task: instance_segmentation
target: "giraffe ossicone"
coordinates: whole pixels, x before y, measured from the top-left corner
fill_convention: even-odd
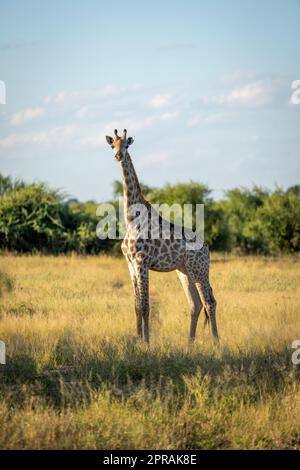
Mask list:
[[[191,246],[191,241],[195,236],[194,232],[187,230],[182,231],[182,227],[171,224],[160,216],[149,202],[144,198],[128,149],[135,140],[131,137],[127,137],[127,132],[125,128],[120,138],[115,128],[114,137],[106,136],[107,143],[112,147],[115,158],[120,162],[123,180],[124,215],[126,226],[126,234],[121,246],[127,262],[134,292],[137,327],[137,335],[149,343],[149,270],[164,272],[176,270],[182,285],[191,309],[191,317],[189,339],[194,342],[199,315],[203,306],[205,313],[206,321],[210,322],[213,339],[218,343],[218,335],[216,319],[216,301],[209,280],[209,248],[203,240],[198,241]],[[137,205],[141,207],[142,215],[138,214],[138,224],[136,210]],[[167,226],[169,230],[169,236],[165,237]],[[146,229],[148,236],[144,237]]]

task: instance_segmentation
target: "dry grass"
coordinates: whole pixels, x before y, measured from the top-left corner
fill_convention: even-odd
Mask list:
[[[152,336],[150,349],[136,341],[132,289],[124,260],[108,257],[66,257],[14,256],[7,255],[0,257],[0,339],[7,343],[7,366],[0,366],[0,448],[118,448],[125,449],[150,448],[154,449],[235,448],[300,448],[300,406],[299,367],[291,363],[291,341],[300,338],[300,272],[298,259],[287,259],[214,257],[211,272],[212,283],[218,303],[218,319],[222,345],[218,351],[213,348],[209,332],[203,330],[203,318],[200,318],[197,343],[191,351],[187,346],[189,314],[185,297],[175,273],[165,274],[151,273]]]

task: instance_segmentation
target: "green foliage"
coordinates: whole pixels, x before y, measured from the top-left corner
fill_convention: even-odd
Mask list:
[[[188,183],[167,184],[160,188],[153,188],[141,183],[141,188],[146,198],[153,204],[172,206],[176,204],[179,208],[186,204],[191,204],[194,209],[197,204],[204,204],[205,220],[205,238],[213,251],[235,251],[247,254],[295,253],[300,251],[300,185],[295,185],[286,191],[277,188],[272,192],[256,186],[250,188],[235,188],[227,192],[222,200],[214,201],[211,196],[211,191],[206,185],[192,181]],[[14,181],[9,177],[5,177],[0,174],[0,248],[22,252],[40,251],[57,254],[72,251],[83,253],[97,253],[102,250],[120,252],[120,240],[100,240],[95,231],[100,218],[96,216],[97,203],[93,201],[81,202],[73,198],[66,201],[60,192],[49,189],[45,184],[33,184],[27,185],[21,181]],[[111,203],[115,206],[117,217],[117,235],[119,230],[118,199],[123,190],[121,181],[115,181],[113,185],[114,198]],[[165,211],[161,208],[162,215],[176,222],[176,213]],[[192,224],[195,229],[195,213],[193,213]]]
[[[269,252],[282,253],[292,253],[300,251],[300,192],[298,187],[297,192],[292,188],[285,192],[281,189],[277,189],[270,197],[266,199],[265,204],[259,209],[258,216],[261,222],[261,233]]]
[[[228,221],[228,217],[226,213],[223,208],[222,202],[217,202],[210,200],[205,206],[205,239],[213,251],[231,251],[232,247],[232,236],[229,227]]]
[[[155,203],[159,204],[164,203],[171,205],[175,203],[182,205],[185,204],[190,204],[194,205],[199,204],[204,204],[209,201],[210,192],[211,192],[207,186],[203,184],[192,181],[188,183],[180,183],[173,185],[168,183],[164,186],[162,188],[151,191],[148,198],[151,203]]]
[[[18,189],[22,187],[25,187],[25,183],[23,181],[19,180],[15,180],[14,182],[10,176],[3,176],[0,172],[0,197],[9,192],[10,191]]]
[[[7,192],[1,199],[0,212],[0,246],[13,250],[24,252],[34,250],[43,251],[48,250],[52,252],[65,252],[74,247],[74,237],[73,232],[78,223],[76,215],[75,218],[67,205],[62,203],[61,198],[55,191],[49,191],[43,184],[37,185],[34,184],[17,190]]]
[[[278,188],[272,193],[256,186],[251,189],[235,189],[227,192],[226,200],[224,202],[224,210],[228,217],[229,230],[232,238],[232,248],[236,249],[244,253],[263,253],[267,254],[276,253],[292,253],[300,251],[300,186],[295,186],[285,191]]]
[[[13,183],[4,193],[0,199],[0,248],[21,252],[31,252],[36,251],[56,254],[71,251],[75,251],[83,253],[94,253],[105,247],[96,236],[96,229],[97,219],[79,207],[74,207],[64,201],[63,197],[58,191],[50,190],[44,184],[18,185],[14,187]]]
[[[268,197],[268,192],[256,186],[251,189],[241,188],[236,188],[227,192],[225,202],[224,200],[223,209],[228,219],[228,225],[231,238],[231,247],[235,248],[244,253],[264,253],[268,250],[261,232],[262,229],[261,222],[257,217],[258,210],[263,206],[265,201]]]

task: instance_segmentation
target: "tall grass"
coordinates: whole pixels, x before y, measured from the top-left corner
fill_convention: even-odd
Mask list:
[[[295,259],[212,257],[211,278],[218,304],[217,313],[222,347],[214,349],[209,331],[203,329],[203,318],[200,317],[196,345],[188,349],[189,310],[185,297],[175,273],[163,274],[151,273],[151,346],[147,347],[136,340],[132,289],[124,260],[108,257],[50,257],[5,255],[0,258],[0,339],[6,342],[7,364],[0,367],[0,448],[83,448],[118,449],[273,448],[300,448],[300,366],[291,364],[292,341],[300,338],[300,276],[299,261]]]

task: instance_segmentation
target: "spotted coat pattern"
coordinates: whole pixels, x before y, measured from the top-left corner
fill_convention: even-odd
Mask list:
[[[127,138],[126,129],[120,138],[115,129],[115,137],[106,137],[107,141],[114,151],[115,158],[120,162],[123,178],[124,212],[127,230],[122,245],[122,250],[127,262],[134,292],[137,327],[137,335],[149,343],[149,270],[164,272],[176,270],[190,306],[191,316],[189,339],[194,342],[200,310],[204,307],[206,322],[210,322],[213,339],[218,342],[218,335],[216,319],[216,303],[209,279],[209,250],[207,244],[202,241],[192,249],[187,249],[187,241],[186,237],[179,236],[178,227],[172,226],[169,238],[164,238],[165,224],[169,225],[154,209],[149,202],[144,199],[140,186],[128,149],[133,141],[132,137]],[[142,207],[142,215],[138,218],[132,215],[131,208],[136,205]],[[144,235],[150,225],[151,223],[151,232]]]

